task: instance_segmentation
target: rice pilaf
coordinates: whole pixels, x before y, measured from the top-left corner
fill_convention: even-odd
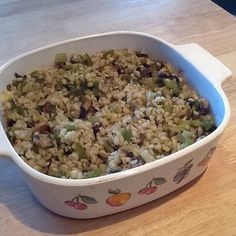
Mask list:
[[[15,78],[12,83],[7,86],[7,90],[2,94],[4,111],[7,125],[7,133],[11,143],[23,160],[36,170],[55,177],[76,179],[96,177],[129,169],[157,160],[188,146],[217,129],[207,100],[203,98],[187,84],[180,72],[167,63],[157,61],[140,51],[123,49],[105,51],[95,55],[81,54],[68,55],[64,53],[58,53],[55,57],[55,65],[47,69],[38,69],[24,75],[15,74]]]

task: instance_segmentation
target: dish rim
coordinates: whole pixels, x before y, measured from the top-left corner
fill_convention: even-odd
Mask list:
[[[88,186],[95,185],[103,183],[111,182],[115,180],[119,180],[123,179],[147,172],[164,165],[174,161],[182,157],[191,153],[214,140],[223,132],[226,127],[230,117],[230,108],[229,104],[228,99],[225,94],[220,85],[210,80],[201,73],[198,68],[179,52],[176,46],[171,44],[160,38],[152,35],[140,32],[130,31],[114,31],[110,32],[90,35],[81,37],[77,37],[69,39],[64,40],[31,50],[20,55],[15,57],[0,67],[0,75],[5,70],[13,63],[29,55],[57,46],[85,39],[95,38],[100,37],[112,35],[131,35],[142,36],[156,40],[165,45],[169,47],[194,67],[203,77],[209,81],[212,86],[216,89],[218,93],[221,97],[223,101],[225,111],[223,112],[225,113],[222,121],[215,131],[210,134],[204,138],[185,148],[162,158],[135,168],[115,173],[97,177],[86,179],[64,179],[51,176],[47,175],[36,170],[27,164],[17,153],[10,142],[3,127],[1,119],[0,126],[0,134],[3,133],[5,139],[7,140],[9,152],[8,156],[26,173],[37,180],[45,182],[49,184],[59,185],[64,186]]]

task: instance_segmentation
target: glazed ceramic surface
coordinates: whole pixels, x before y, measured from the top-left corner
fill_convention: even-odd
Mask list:
[[[175,46],[153,36],[141,33],[131,32],[114,32],[74,39],[65,41],[32,51],[16,58],[4,65],[0,70],[0,91],[5,90],[7,84],[13,80],[15,72],[23,74],[30,70],[41,67],[46,67],[53,64],[55,54],[59,52],[73,53],[74,52],[80,53],[84,52],[93,53],[108,49],[130,48],[144,51],[149,54],[154,58],[169,62],[181,70],[189,82],[201,95],[209,100],[218,127],[215,131],[205,138],[184,149],[179,151],[164,158],[133,169],[117,173],[90,179],[73,180],[71,179],[61,179],[45,175],[33,169],[24,162],[17,154],[10,143],[4,130],[4,121],[1,115],[0,134],[0,156],[12,159],[19,167],[22,171],[28,186],[37,199],[46,207],[56,213],[65,216],[75,218],[91,218],[120,212],[138,206],[156,199],[169,193],[179,188],[194,179],[205,171],[209,161],[216,147],[220,137],[228,122],[230,113],[228,101],[221,87],[221,83],[231,76],[231,72],[220,62],[197,44],[191,44]]]

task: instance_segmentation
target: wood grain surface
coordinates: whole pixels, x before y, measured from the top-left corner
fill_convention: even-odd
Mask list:
[[[179,190],[160,199],[134,209],[114,215],[91,220],[73,220],[58,216],[48,211],[38,203],[27,188],[17,167],[9,160],[0,160],[0,236],[51,235],[124,235],[133,236],[148,235],[187,236],[212,235],[227,236],[236,235],[236,80],[236,18],[208,0],[107,0],[94,1],[90,0],[0,0],[0,65],[13,57],[29,50],[65,39],[96,33],[118,30],[130,30],[141,31],[158,36],[172,43],[179,44],[194,42],[199,44],[223,62],[233,73],[233,77],[223,84],[223,88],[229,99],[231,107],[231,120],[221,140],[206,172],[198,179]]]

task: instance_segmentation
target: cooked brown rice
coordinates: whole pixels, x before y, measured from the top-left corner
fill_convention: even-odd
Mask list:
[[[83,54],[72,54],[68,59],[66,54],[62,53],[56,55],[54,68],[38,69],[22,76],[15,73],[15,78],[2,95],[4,103],[4,113],[7,123],[7,133],[10,140],[17,152],[30,166],[39,171],[52,176],[71,179],[89,178],[130,169],[161,158],[177,151],[193,143],[211,133],[216,127],[208,102],[187,85],[180,72],[174,69],[170,64],[156,61],[144,53],[137,51],[125,49],[121,50],[110,50],[93,55]]]

